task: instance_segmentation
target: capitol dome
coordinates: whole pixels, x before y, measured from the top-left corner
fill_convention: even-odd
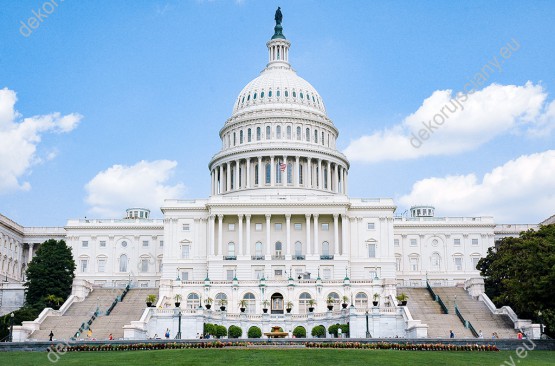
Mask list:
[[[222,149],[214,155],[209,164],[212,180],[212,195],[227,195],[242,194],[249,190],[256,190],[256,194],[346,194],[349,163],[344,155],[336,149],[336,142],[339,132],[327,115],[322,97],[309,82],[297,75],[289,63],[289,50],[291,43],[283,36],[281,22],[276,24],[272,38],[266,44],[268,51],[268,63],[260,75],[248,83],[241,91],[235,100],[232,114],[226,121],[219,134],[222,142]]]

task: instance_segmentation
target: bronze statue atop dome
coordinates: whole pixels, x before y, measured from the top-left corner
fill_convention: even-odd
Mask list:
[[[282,20],[283,18],[282,13],[280,9],[280,7],[279,6],[275,13],[275,17],[276,25],[281,25]]]

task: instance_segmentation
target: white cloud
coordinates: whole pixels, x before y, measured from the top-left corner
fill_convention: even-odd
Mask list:
[[[35,116],[21,120],[21,116],[14,108],[17,101],[16,93],[8,88],[0,89],[0,194],[16,190],[27,190],[31,187],[29,182],[21,180],[23,176],[29,173],[32,166],[44,160],[36,154],[37,145],[41,142],[41,136],[45,133],[66,133],[72,131],[78,124],[83,117],[78,114],[70,114],[63,116],[59,113]],[[56,156],[49,152],[46,161]]]
[[[172,186],[166,184],[173,173],[178,162],[166,160],[160,160],[149,162],[143,160],[132,166],[114,165],[106,170],[100,172],[84,186],[87,192],[86,202],[91,206],[90,213],[104,217],[116,218],[124,215],[125,209],[132,207],[141,207],[155,210],[162,206],[164,199],[171,198],[178,198],[185,192],[185,187],[181,182]]]
[[[410,193],[400,198],[399,203],[406,207],[416,204],[432,204],[441,215],[467,215],[474,216],[478,215],[493,216],[497,222],[521,222],[528,223],[530,217],[536,218],[538,222],[554,214],[555,204],[555,150],[549,150],[544,152],[528,155],[524,155],[501,166],[495,168],[480,180],[475,174],[449,176],[442,178],[429,178],[418,181],[414,184]]]
[[[426,156],[454,154],[472,150],[500,135],[509,133],[522,134],[533,137],[548,136],[555,127],[555,102],[547,103],[547,94],[541,86],[529,82],[522,86],[493,84],[472,94],[459,94],[455,97],[452,90],[438,90],[425,100],[418,110],[405,118],[402,123],[391,128],[376,132],[368,136],[363,136],[351,142],[345,150],[345,154],[351,161],[374,162],[393,160],[414,159]]]

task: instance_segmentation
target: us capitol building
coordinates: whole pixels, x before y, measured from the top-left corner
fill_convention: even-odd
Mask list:
[[[172,312],[175,294],[181,295],[182,338],[195,338],[205,322],[241,326],[245,337],[248,326],[280,325],[287,331],[300,324],[309,330],[315,324],[350,323],[351,335],[365,337],[370,312],[374,336],[425,337],[425,325],[408,317],[404,308],[397,306],[398,287],[425,287],[427,279],[431,286],[463,286],[475,297],[483,292],[483,282],[475,266],[500,237],[514,235],[536,225],[496,225],[492,217],[436,217],[432,206],[412,206],[410,215],[396,216],[394,200],[387,198],[352,198],[348,196],[349,160],[335,147],[339,133],[327,114],[323,98],[313,86],[297,74],[290,64],[290,41],[282,34],[281,13],[276,18],[275,32],[267,44],[268,62],[263,71],[243,88],[233,102],[233,111],[219,132],[221,148],[208,163],[211,180],[210,198],[194,200],[166,200],[162,208],[164,220],[152,220],[148,208],[129,208],[124,219],[72,219],[62,228],[23,227],[0,215],[0,259],[3,282],[3,314],[21,306],[25,267],[42,241],[52,238],[65,240],[72,248],[77,267],[74,285],[75,302],[97,288],[150,288],[157,298],[155,307],[145,309],[143,316],[124,326],[124,338],[145,339],[170,327],[176,333],[176,318]],[[206,310],[203,306],[209,299],[213,300],[212,310]],[[379,307],[371,306],[377,299]],[[225,311],[218,310],[223,303]]]

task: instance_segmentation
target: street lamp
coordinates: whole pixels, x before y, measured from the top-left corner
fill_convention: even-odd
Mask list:
[[[369,331],[369,323],[368,310],[366,310],[366,338],[370,338],[371,336],[370,332]]]
[[[539,311],[537,312],[540,323],[540,339],[542,339],[543,331],[542,317],[541,319],[542,314],[541,310],[537,310]]]
[[[176,307],[175,312],[178,316],[178,331],[176,335],[175,339],[181,339],[181,311],[180,307]]]
[[[9,338],[9,342],[12,342],[13,340],[13,331],[14,317],[14,313],[12,312],[10,316],[10,327]]]

